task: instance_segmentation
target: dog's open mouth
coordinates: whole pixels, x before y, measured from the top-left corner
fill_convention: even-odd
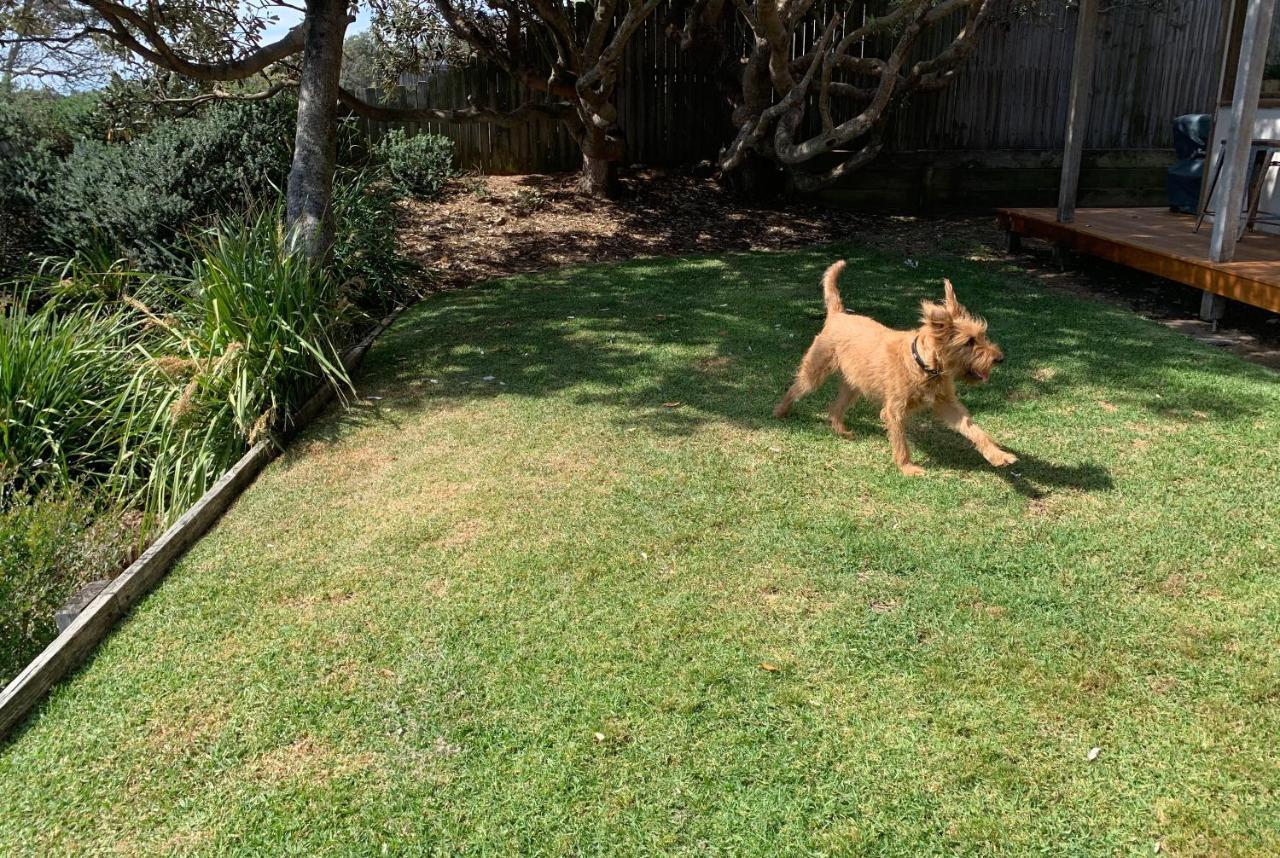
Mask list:
[[[978,382],[986,382],[989,378],[989,372],[985,372],[975,369],[970,369],[968,372],[968,376],[971,381]]]

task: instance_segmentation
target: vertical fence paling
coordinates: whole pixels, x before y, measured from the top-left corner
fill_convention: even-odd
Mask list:
[[[914,94],[895,114],[885,137],[889,151],[943,150],[1058,149],[1062,144],[1076,15],[1063,4],[1054,4],[1047,14],[1013,14],[1010,3],[979,37],[976,53],[945,90]],[[1213,102],[1222,15],[1214,0],[1173,0],[1166,14],[1121,5],[1104,17],[1097,61],[1099,84],[1087,137],[1087,149],[1166,148],[1171,145],[1170,120],[1178,114],[1206,110]],[[618,123],[628,143],[627,162],[663,166],[712,158],[731,134],[727,106],[711,75],[691,60],[665,32],[666,2],[635,33],[619,69]],[[446,135],[455,141],[459,168],[493,173],[568,170],[580,165],[578,149],[562,123],[540,120],[510,129],[484,124],[414,123],[406,129]],[[480,106],[509,111],[530,100],[551,100],[489,64],[479,62],[406,80],[391,96],[392,103],[442,109]],[[791,50],[797,57],[812,48],[837,5],[819,2],[811,20],[797,31]],[[961,12],[924,34],[916,51],[921,58],[938,53],[959,32],[963,18]],[[878,11],[876,3],[844,3],[844,33]],[[822,129],[815,96],[809,99],[803,129],[812,135]],[[748,36],[735,19],[724,24],[731,44],[744,44]],[[368,121],[363,124],[372,141],[381,137],[392,124]],[[883,55],[886,44],[868,44],[865,50]],[[370,87],[365,97],[377,100],[377,92]]]

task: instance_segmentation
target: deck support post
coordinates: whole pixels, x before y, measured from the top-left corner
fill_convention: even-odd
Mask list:
[[[1216,330],[1218,322],[1224,317],[1227,303],[1226,299],[1220,295],[1203,290],[1199,316],[1202,321],[1211,322]]]
[[[1005,237],[1005,245],[1006,253],[1011,254],[1015,254],[1021,252],[1022,248],[1022,236],[1011,229],[1007,229],[1004,233]]]
[[[1077,18],[1069,101],[1059,192],[1058,222],[1069,223],[1074,220],[1082,155],[1092,92],[1098,10],[1097,0],[1080,0]]]
[[[1065,271],[1069,265],[1070,259],[1070,246],[1063,242],[1054,242],[1052,249],[1052,259],[1059,271]]]
[[[1236,244],[1240,236],[1241,209],[1249,176],[1249,157],[1276,0],[1248,0],[1242,34],[1232,102],[1226,126],[1218,136],[1225,141],[1221,158],[1221,172],[1217,186],[1217,202],[1209,201],[1214,208],[1214,219],[1210,247],[1210,259],[1215,262],[1230,262],[1234,257]]]

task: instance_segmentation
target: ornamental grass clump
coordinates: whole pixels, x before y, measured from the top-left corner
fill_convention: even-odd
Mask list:
[[[308,260],[287,250],[276,211],[264,211],[246,218],[225,220],[196,240],[199,253],[190,278],[170,295],[171,313],[165,314],[134,299],[136,312],[150,323],[152,336],[138,344],[141,360],[129,387],[133,400],[146,406],[134,411],[120,458],[119,476],[126,484],[142,486],[147,509],[163,513],[184,509],[204,492],[250,445],[285,427],[288,416],[322,380],[346,391],[351,386],[339,352],[352,313],[339,285]]]

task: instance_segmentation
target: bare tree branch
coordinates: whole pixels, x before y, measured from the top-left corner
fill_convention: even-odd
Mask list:
[[[217,63],[197,62],[178,55],[161,32],[155,17],[155,5],[148,4],[150,15],[145,17],[128,6],[108,0],[83,0],[84,4],[101,16],[109,28],[102,33],[149,62],[197,80],[218,81],[240,80],[261,72],[269,66],[301,51],[304,43],[305,25],[298,25],[277,41],[256,48],[235,59]]]
[[[722,168],[727,170],[734,169],[741,164],[747,153],[764,139],[768,131],[781,117],[793,112],[802,112],[805,96],[820,65],[819,61],[825,51],[833,34],[841,19],[835,15],[824,31],[809,67],[799,83],[788,91],[781,100],[763,112],[748,133],[740,136],[734,143],[734,150],[729,157],[722,160]]]
[[[913,91],[940,89],[952,79],[961,63],[971,55],[993,0],[902,0],[878,17],[866,18],[837,38],[834,22],[827,24],[816,44],[797,51],[812,24],[812,0],[734,0],[738,14],[756,36],[741,64],[741,86],[733,117],[739,133],[720,155],[720,167],[730,173],[763,159],[788,172],[796,186],[811,187],[842,178],[872,160],[882,149],[881,132],[890,109]],[[964,14],[961,30],[935,53],[914,59],[923,31]],[[816,173],[807,167],[816,157],[844,152],[838,166]],[[804,121],[810,106],[816,107],[818,123]],[[888,53],[875,54],[883,44]]]
[[[275,83],[264,90],[247,93],[228,92],[218,87],[210,91],[191,96],[164,96],[154,99],[154,103],[176,108],[179,115],[184,115],[205,104],[216,102],[257,102],[269,100],[284,91],[298,87],[298,80],[292,79]]]

